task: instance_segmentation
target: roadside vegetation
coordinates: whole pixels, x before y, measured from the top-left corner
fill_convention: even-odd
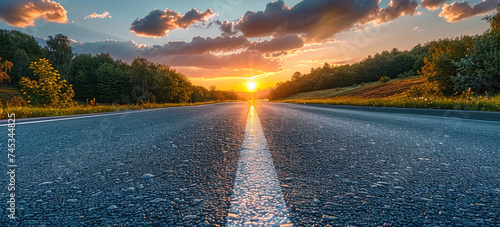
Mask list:
[[[58,107],[60,108],[52,107],[27,106],[21,107],[8,107],[0,109],[0,119],[8,119],[7,113],[15,113],[17,118],[45,117],[56,116],[74,115],[83,114],[89,114],[109,112],[122,111],[137,110],[146,109],[165,108],[170,107],[191,106],[209,104],[218,103],[215,101],[211,101],[209,102],[185,103],[152,103],[148,102],[137,104],[127,104],[123,105],[117,104],[77,105],[69,107]]]
[[[488,111],[500,111],[500,95],[490,96],[492,95],[477,95],[472,92],[465,92],[450,97],[442,96],[428,98],[424,97],[412,97],[408,91],[414,86],[419,86],[425,83],[424,78],[414,77],[413,78],[401,80],[395,79],[386,83],[376,82],[365,85],[354,85],[350,87],[330,89],[296,94],[277,101],[290,103],[309,104],[349,105],[358,106],[389,107],[412,108],[437,109],[473,110]]]
[[[93,56],[89,54],[73,54],[69,38],[61,34],[49,37],[44,47],[40,46],[33,36],[14,30],[0,30],[0,105],[1,109],[0,118],[4,119],[8,111],[15,112],[17,117],[29,117],[56,116],[74,114],[104,112],[131,109],[154,108],[217,102],[238,99],[237,93],[233,91],[222,91],[213,86],[208,89],[193,85],[187,77],[166,65],[154,63],[144,58],[135,58],[130,64],[122,61],[113,59],[108,53],[103,53]]]
[[[402,51],[395,49],[378,53],[374,56],[369,56],[357,64],[336,66],[331,66],[326,63],[323,67],[312,68],[310,73],[303,75],[299,72],[294,73],[291,80],[279,84],[271,91],[269,96],[270,100],[300,103],[312,103],[349,105],[424,108],[462,109],[471,110],[500,111],[500,17],[498,12],[484,18],[492,26],[484,34],[475,36],[465,36],[449,39],[443,39],[416,46],[409,50]]]

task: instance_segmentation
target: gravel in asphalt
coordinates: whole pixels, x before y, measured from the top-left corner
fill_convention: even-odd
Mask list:
[[[256,104],[255,108],[267,146],[256,146],[255,151],[264,152],[254,157],[268,164],[262,182],[270,182],[264,188],[280,189],[284,203],[278,202],[295,226],[374,226],[378,225],[399,226],[442,225],[465,226],[500,226],[500,220],[500,123],[496,122],[405,114],[374,112],[368,110],[264,102]],[[250,104],[234,102],[192,107],[183,107],[96,117],[18,125],[16,129],[17,189],[17,221],[9,221],[6,202],[0,209],[0,226],[224,226],[231,217],[231,198],[234,194],[239,163],[245,150],[243,145]],[[6,186],[9,179],[6,173],[0,182],[4,187],[0,192],[0,199],[6,201],[9,196]],[[0,146],[7,150],[7,127],[0,127],[4,131]],[[276,173],[268,175],[271,157]],[[0,160],[6,172],[7,157]],[[264,144],[263,137],[259,136],[257,144]]]

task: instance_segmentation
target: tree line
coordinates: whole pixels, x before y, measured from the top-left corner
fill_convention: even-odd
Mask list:
[[[369,56],[360,62],[352,65],[331,66],[325,62],[324,67],[312,68],[310,73],[304,74],[297,72],[293,74],[291,79],[285,82],[278,83],[269,95],[269,99],[274,100],[282,98],[298,93],[332,88],[345,87],[353,85],[378,81],[382,78],[403,78],[413,76],[420,76],[426,79],[423,85],[411,89],[410,93],[414,96],[448,96],[465,92],[473,92],[477,94],[492,94],[499,93],[500,83],[500,18],[498,12],[485,18],[492,27],[482,35],[470,36],[464,36],[448,39],[442,39],[430,42],[423,45],[419,44],[415,46],[410,50],[401,51],[395,48],[390,51],[384,51],[373,56]]]
[[[72,99],[83,101],[90,100],[100,103],[127,104],[144,102],[175,103],[234,100],[238,99],[236,92],[216,90],[214,86],[209,89],[193,85],[187,77],[167,65],[155,63],[140,57],[136,58],[130,63],[114,59],[107,53],[98,54],[93,56],[89,54],[74,54],[71,47],[69,38],[61,34],[48,37],[45,47],[41,47],[33,36],[14,30],[0,30],[0,78],[1,82],[7,80],[22,91],[25,99],[33,105],[48,106],[66,106],[71,104]],[[58,94],[52,97],[60,97],[51,101],[43,100],[49,95],[40,93],[43,89],[46,93],[48,89]],[[60,100],[63,96],[70,100],[64,101]],[[48,84],[52,84],[51,89],[45,88]]]

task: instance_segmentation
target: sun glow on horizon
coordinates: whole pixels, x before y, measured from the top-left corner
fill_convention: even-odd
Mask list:
[[[257,88],[257,84],[253,81],[249,81],[248,83],[247,81],[246,87],[247,85],[247,90],[250,92],[254,92]]]

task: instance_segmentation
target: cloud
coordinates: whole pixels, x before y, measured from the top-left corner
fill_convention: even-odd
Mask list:
[[[233,35],[237,33],[238,32],[233,30],[234,23],[226,20],[222,22],[218,20],[214,22],[220,26],[221,27],[219,27],[223,35]]]
[[[369,17],[368,21],[372,21],[376,24],[384,23],[389,22],[402,16],[409,15],[414,15],[418,7],[418,2],[415,0],[391,0],[388,7],[383,9],[378,10],[378,11]]]
[[[167,9],[164,11],[156,9],[143,18],[137,19],[130,25],[130,30],[140,36],[157,37],[162,37],[168,35],[169,31],[180,28],[185,29],[196,22],[205,21],[215,15],[209,8],[204,12],[200,12],[193,8],[189,11],[182,15],[180,13]]]
[[[93,42],[87,42],[82,44],[80,43],[72,43],[73,51],[80,54],[88,53],[93,55],[103,53],[108,53],[115,58],[121,59],[125,61],[131,61],[134,57],[138,57],[142,55],[142,52],[145,47],[144,45],[140,45],[132,41],[124,42],[113,40],[105,40],[107,41]]]
[[[122,42],[114,40],[108,40],[100,42],[86,43],[81,44],[75,43],[72,44],[75,53],[83,53],[98,54],[103,52],[108,53],[115,58],[130,62],[136,57],[146,57],[152,61],[166,64],[172,66],[195,67],[210,69],[228,69],[251,68],[257,69],[261,71],[275,71],[279,69],[280,65],[278,61],[270,59],[266,59],[263,54],[257,51],[245,50],[231,54],[218,54],[212,53],[218,51],[229,51],[244,48],[250,43],[246,38],[242,36],[236,37],[224,37],[208,38],[196,37],[190,42],[176,41],[172,41],[162,46],[147,47],[143,45],[139,45],[132,41],[126,42]]]
[[[422,0],[421,5],[421,6],[430,10],[434,10],[439,9],[440,6],[447,1],[450,1],[448,0]]]
[[[234,25],[234,29],[242,32],[245,37],[283,36],[290,34],[297,34],[302,35],[309,42],[315,42],[322,41],[331,37],[334,35],[352,28],[359,24],[365,24],[370,22],[381,23],[388,22],[402,16],[415,14],[418,4],[417,0],[392,0],[388,7],[384,9],[379,9],[379,0],[358,0],[354,1],[338,0],[304,0],[290,8],[285,4],[283,0],[279,0],[267,4],[264,11],[247,11],[241,19]]]
[[[242,48],[244,48],[248,42],[246,38],[242,36],[233,37],[225,36],[221,36],[214,38],[209,37],[205,38],[197,36],[192,38],[191,42],[179,41],[171,41],[161,46],[157,45],[145,49],[143,55],[150,57],[162,55],[175,55],[198,54],[204,54],[209,52],[224,51],[230,51]]]
[[[216,55],[209,53],[201,55],[178,55],[170,56],[168,55],[155,58],[153,60],[173,66],[196,67],[208,69],[254,69],[266,72],[276,71],[280,69],[280,65],[277,61],[264,58],[260,53],[253,51],[243,51],[243,52],[234,54],[224,55]]]
[[[333,35],[349,29],[366,17],[372,12],[378,9],[378,0],[351,1],[335,0],[304,0],[290,8],[281,0],[267,4],[265,10],[256,12],[252,11],[247,11],[241,19],[236,24],[234,28],[239,30],[247,37],[280,36],[288,34],[304,34],[308,40],[325,40]]]
[[[109,40],[97,42],[88,42],[80,45],[77,43],[72,44],[73,48],[76,53],[85,53],[98,54],[102,52],[109,52],[114,57],[124,60],[129,60],[139,56],[150,58],[160,58],[164,56],[189,55],[200,55],[225,51],[232,51],[240,49],[240,52],[246,48],[249,42],[244,36],[232,37],[220,37],[212,38],[194,37],[191,42],[179,41],[171,41],[163,45],[146,46],[138,44],[132,41],[125,42],[113,40]]]
[[[253,42],[248,49],[250,50],[254,50],[258,51],[262,53],[275,52],[291,50],[302,48],[304,46],[304,42],[302,38],[297,35],[296,35],[290,34],[292,35],[289,35],[278,37],[272,39],[267,41],[257,42]],[[282,52],[280,55],[283,54]]]
[[[100,14],[95,13],[95,12],[89,15],[88,15],[83,19],[87,19],[102,18],[100,19],[108,18],[112,18],[112,17],[109,12],[105,11],[104,13]]]
[[[471,6],[469,2],[454,2],[451,4],[444,4],[441,11],[439,15],[440,17],[444,17],[445,20],[449,22],[455,22],[466,19],[472,16],[485,14],[489,11],[496,9],[496,5],[500,3],[500,0],[484,0],[480,2]]]
[[[49,0],[13,0],[9,1],[0,1],[0,20],[4,21],[8,24],[15,27],[22,27],[35,26],[35,19],[43,18],[45,20],[49,22],[66,23],[68,22],[67,16],[67,12],[59,3]]]

